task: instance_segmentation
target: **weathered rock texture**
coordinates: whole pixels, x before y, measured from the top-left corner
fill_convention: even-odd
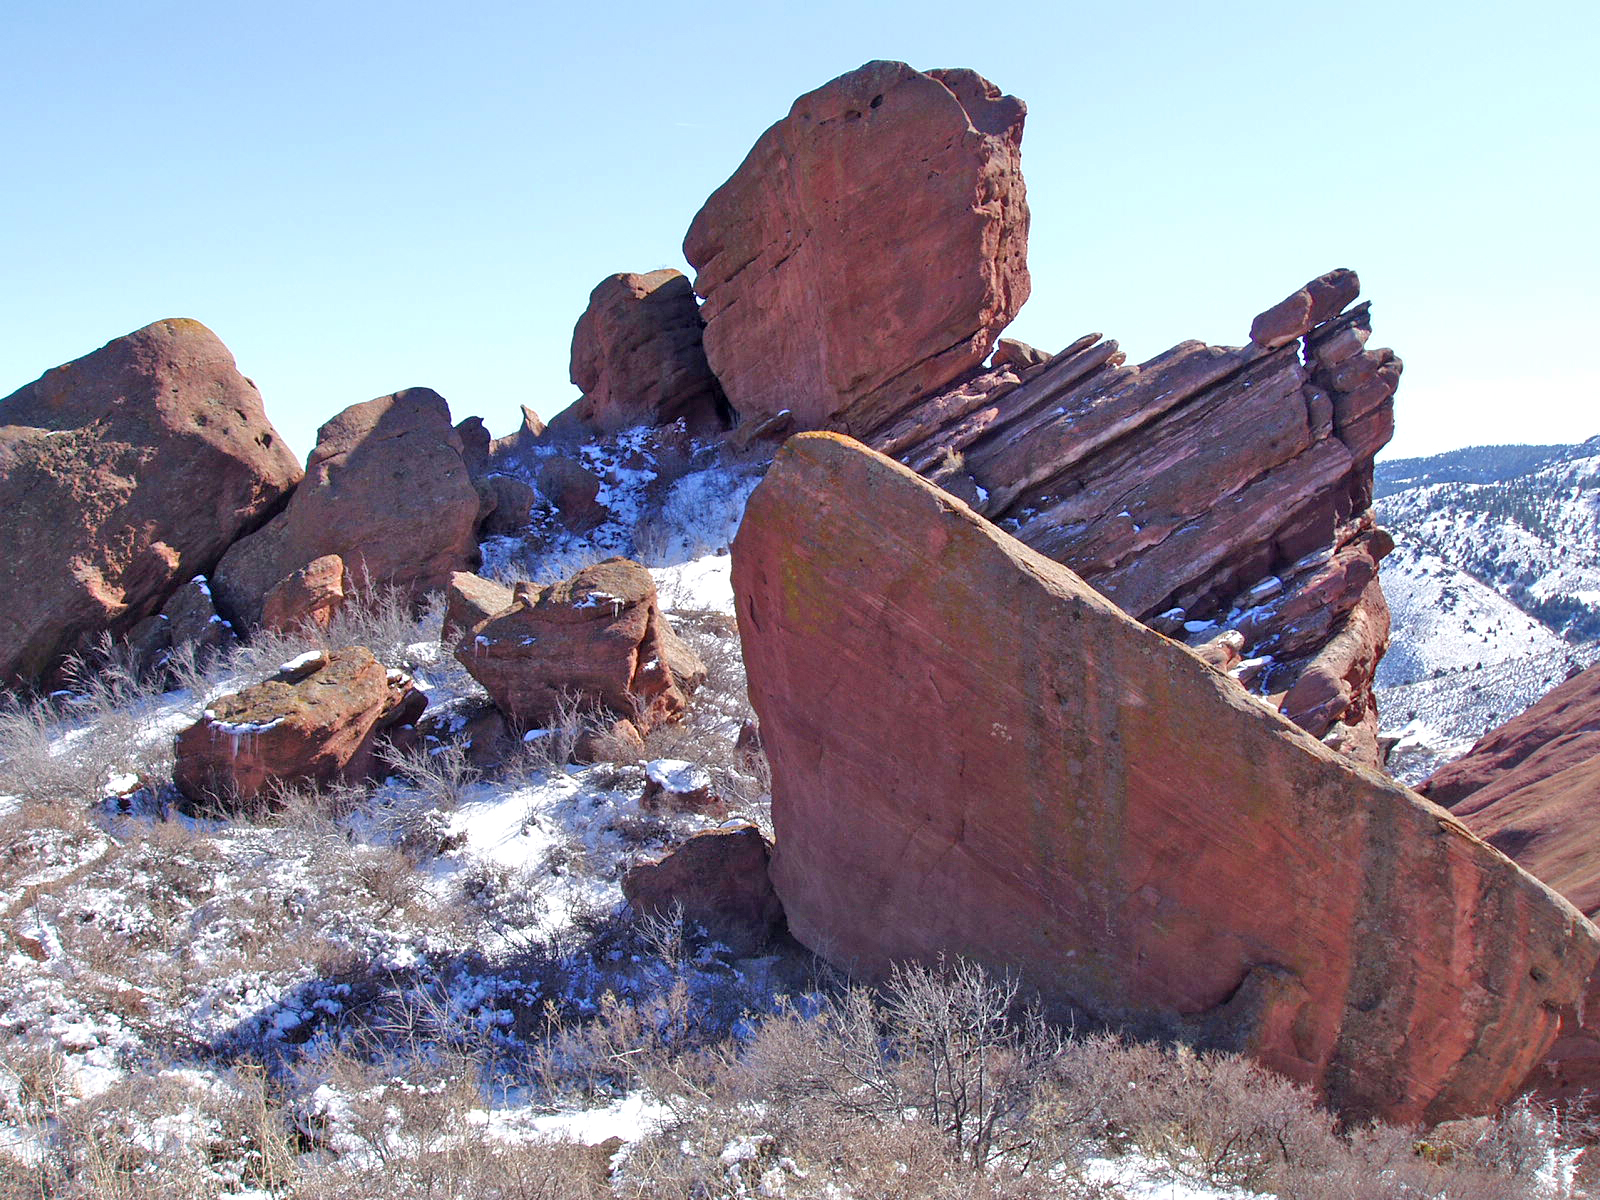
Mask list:
[[[1468,754],[1439,770],[1418,790],[1449,807],[1463,823],[1555,889],[1592,918],[1600,916],[1600,667],[1593,667],[1566,681],[1522,714],[1482,738]],[[1600,977],[1592,976],[1582,1009],[1564,1014],[1562,1033],[1530,1083],[1551,1098],[1572,1099],[1584,1092],[1600,1096]]]
[[[144,675],[158,675],[172,660],[174,651],[188,644],[195,662],[205,663],[236,644],[238,639],[231,625],[216,612],[208,583],[203,576],[196,576],[173,592],[159,613],[138,622],[127,635],[127,646],[140,673]]]
[[[523,582],[514,587],[511,606],[469,627],[454,653],[517,728],[544,726],[572,703],[601,706],[644,733],[682,715],[689,695],[705,678],[705,666],[676,635],[659,609],[654,581],[644,566],[617,557],[584,569],[568,580],[549,586]],[[458,577],[451,588],[452,604],[460,621],[468,614],[467,604],[491,599],[494,593]]]
[[[1574,1002],[1600,950],[1600,934],[1563,900],[1415,793],[1341,758],[1181,647],[1127,617],[1070,571],[1021,544],[898,464],[833,434],[792,438],[750,500],[733,552],[733,578],[750,687],[773,775],[774,883],[795,936],[836,963],[878,977],[895,961],[955,954],[1018,973],[1052,1003],[1250,1053],[1278,1071],[1316,1087],[1345,1114],[1427,1122],[1486,1109],[1510,1094],[1555,1035],[1559,1009]]]
[[[724,428],[725,399],[707,361],[702,342],[703,324],[690,281],[677,270],[663,269],[643,274],[613,274],[597,286],[575,328],[571,347],[570,378],[584,395],[550,422],[553,437],[575,430],[606,434],[637,425],[666,425],[682,418],[690,429],[707,432]]]
[[[625,898],[640,914],[667,915],[680,910],[687,925],[700,927],[712,939],[721,942],[738,954],[755,954],[770,944],[783,930],[783,912],[769,877],[770,847],[753,824],[705,831],[693,836],[659,860],[637,864],[625,874],[622,885]]]
[[[732,177],[711,196],[691,225],[684,246],[703,304],[705,354],[739,417],[757,422],[790,408],[804,428],[871,429],[982,362],[1030,292],[1026,261],[1028,213],[1019,162],[1025,106],[968,70],[919,72],[902,63],[877,61],[846,74],[797,100],[788,116],[767,130]]]
[[[331,554],[318,557],[282,580],[267,593],[262,606],[261,625],[267,629],[287,633],[306,627],[326,629],[343,606],[346,596],[344,561],[340,556]]]
[[[0,402],[0,666],[0,684],[35,683],[82,639],[107,631],[120,636],[157,611],[182,581],[210,571],[231,541],[267,519],[300,477],[299,465],[266,418],[259,393],[214,334],[193,320],[173,319],[155,323],[45,374]]]
[[[253,625],[259,622],[266,593],[322,555],[338,555],[343,561],[347,584],[356,588],[392,585],[418,595],[444,587],[451,573],[466,568],[477,549],[473,538],[481,507],[444,399],[430,389],[414,388],[347,408],[319,429],[317,445],[308,458],[306,476],[285,511],[256,533],[234,545],[223,558],[214,579],[219,606],[238,623]]]
[[[1388,639],[1388,611],[1377,581],[1378,562],[1393,546],[1370,514],[1373,457],[1393,432],[1392,397],[1402,365],[1390,350],[1365,350],[1370,328],[1368,305],[1339,312],[1359,291],[1355,274],[1341,269],[1320,278],[1257,319],[1254,332],[1267,341],[1231,349],[1187,341],[1139,366],[1127,365],[1116,343],[1089,334],[1040,365],[1012,360],[924,400],[891,424],[869,431],[865,441],[963,497],[1032,547],[1074,570],[1127,613],[1173,634],[1208,639],[1224,628],[1245,634],[1244,659],[1265,659],[1254,689],[1279,701],[1286,716],[1370,765],[1377,763],[1377,719],[1371,681]]]
[[[198,721],[176,736],[174,781],[187,798],[197,803],[236,802],[249,805],[272,799],[275,788],[364,778],[375,769],[379,739],[418,720],[427,699],[400,671],[388,670],[363,646],[328,653],[316,652],[286,665],[273,678],[215,701]]]

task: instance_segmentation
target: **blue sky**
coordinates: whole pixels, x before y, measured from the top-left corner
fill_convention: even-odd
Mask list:
[[[433,3],[61,3],[0,9],[0,139],[8,176],[1,190],[0,395],[124,332],[165,316],[195,316],[217,331],[265,394],[270,416],[301,453],[340,407],[411,385],[431,386],[499,433],[514,427],[524,402],[549,417],[576,395],[566,378],[571,331],[592,287],[610,272],[684,265],[680,241],[699,205],[799,94],[874,57],[977,69],[1030,105],[1023,160],[1033,214],[1033,297],[1010,332],[1051,350],[1092,329],[1118,338],[1141,359],[1187,337],[1237,344],[1255,313],[1327,268],[1356,267],[1374,304],[1375,339],[1406,359],[1393,453],[1427,453],[1468,443],[1575,440],[1600,432],[1595,357],[1600,20],[1593,2],[1505,6],[1469,3],[1228,4],[733,4],[475,5],[464,14]]]

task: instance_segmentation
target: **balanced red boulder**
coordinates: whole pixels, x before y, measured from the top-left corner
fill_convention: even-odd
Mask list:
[[[703,305],[705,352],[729,402],[742,419],[759,421],[791,409],[801,428],[868,429],[982,362],[1030,292],[1026,261],[1028,215],[1019,157],[1026,106],[969,70],[920,72],[902,63],[877,61],[846,74],[797,100],[788,115],[764,133],[734,175],[710,197],[691,225],[684,246]]]
[[[456,656],[516,727],[541,727],[574,705],[599,707],[634,726],[642,734],[683,714],[688,696],[705,678],[705,665],[676,635],[661,612],[651,573],[634,561],[616,558],[585,568],[566,581],[547,586],[524,582],[516,584],[508,608],[472,626],[457,644]],[[466,582],[458,579],[454,591],[463,593],[462,606],[468,602]],[[488,589],[473,589],[479,597]]]
[[[256,804],[270,799],[278,788],[365,778],[379,765],[379,740],[414,724],[426,706],[426,698],[403,672],[387,669],[363,646],[331,652],[314,651],[283,665],[272,678],[214,701],[199,720],[176,736],[174,783],[195,804],[229,803]]]
[[[230,543],[268,518],[301,476],[298,463],[265,416],[260,395],[216,336],[195,320],[172,319],[154,323],[50,372],[0,402],[0,594],[0,682],[11,686],[35,682],[82,642],[104,631],[120,636],[160,608],[184,580],[209,572]]]
[[[838,965],[878,978],[897,962],[958,954],[1020,977],[1054,1007],[1247,1053],[1318,1090],[1346,1115],[1412,1122],[1485,1111],[1510,1096],[1556,1034],[1558,1010],[1575,1002],[1600,951],[1600,935],[1578,912],[1435,805],[1334,753],[1186,649],[1131,619],[1064,567],[1029,549],[904,467],[836,434],[792,438],[751,498],[733,549],[733,581],[750,688],[772,772],[775,886],[794,936]]]
[[[235,544],[223,558],[213,580],[220,608],[237,623],[258,624],[267,592],[325,554],[341,557],[348,586],[396,586],[417,596],[444,587],[451,573],[465,568],[476,551],[474,536],[481,506],[444,398],[429,389],[415,388],[349,407],[319,429],[317,444],[308,458],[306,476],[285,511],[259,531]]]
[[[572,431],[607,434],[635,425],[660,426],[682,419],[690,429],[709,432],[722,428],[722,391],[706,359],[702,342],[703,324],[690,280],[673,268],[644,273],[613,274],[595,288],[572,336],[570,378],[584,396],[550,422],[552,437]]]

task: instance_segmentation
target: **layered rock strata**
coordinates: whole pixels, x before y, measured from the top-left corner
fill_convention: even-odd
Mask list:
[[[480,503],[444,398],[429,389],[415,388],[349,407],[319,429],[317,444],[307,460],[306,476],[284,512],[254,534],[234,544],[223,558],[213,580],[220,608],[240,625],[259,623],[266,595],[277,585],[325,555],[342,558],[346,583],[353,589],[393,585],[417,596],[445,587],[451,573],[467,568],[475,557]]]
[[[751,498],[733,550],[733,579],[750,688],[773,773],[774,884],[795,936],[837,964],[876,978],[895,962],[958,954],[1018,975],[1055,1007],[1252,1054],[1277,1071],[1315,1087],[1346,1116],[1429,1122],[1486,1110],[1509,1096],[1546,1048],[1600,953],[1600,934],[1573,908],[1427,800],[1331,751],[1183,648],[1132,620],[1069,570],[1015,540],[903,466],[834,434],[792,438]]]
[[[189,800],[204,805],[236,803],[251,806],[271,801],[281,788],[366,778],[378,764],[379,740],[415,723],[426,707],[426,698],[401,671],[387,669],[363,646],[331,652],[313,651],[283,666],[272,678],[214,701],[199,720],[175,738],[174,782]]]
[[[0,402],[0,592],[0,683],[11,686],[37,683],[68,653],[104,631],[120,637],[156,612],[185,580],[209,572],[231,542],[269,518],[301,477],[300,467],[265,416],[260,395],[216,336],[195,320],[172,319],[154,323],[47,373]]]
[[[791,409],[802,428],[871,429],[982,362],[1030,292],[1026,260],[1028,212],[1019,161],[1026,107],[969,70],[919,72],[902,63],[877,61],[846,74],[797,100],[788,115],[766,131],[731,178],[710,197],[691,225],[684,246],[703,305],[705,353],[733,408],[743,420],[758,422]]]
[[[1362,762],[1377,763],[1376,714],[1371,682],[1388,637],[1388,611],[1377,581],[1378,563],[1393,545],[1371,516],[1372,459],[1393,431],[1392,397],[1402,365],[1389,349],[1366,350],[1371,325],[1367,304],[1341,311],[1359,292],[1355,274],[1342,270],[1323,276],[1255,320],[1252,343],[1235,349],[1187,341],[1138,366],[1128,364],[1116,342],[1086,335],[1043,363],[1030,365],[1020,356],[927,398],[893,422],[868,431],[864,440],[962,497],[1035,549],[1071,568],[1129,614],[1179,638],[1208,639],[1224,628],[1244,634],[1243,657],[1257,665],[1255,690],[1274,697],[1286,715],[1317,736],[1327,735]]]

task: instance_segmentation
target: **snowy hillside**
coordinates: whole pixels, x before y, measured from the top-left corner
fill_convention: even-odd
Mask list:
[[[1463,752],[1483,733],[1520,712],[1574,670],[1600,658],[1600,438],[1579,445],[1476,447],[1428,458],[1378,464],[1378,518],[1395,535],[1396,551],[1384,562],[1382,579],[1394,621],[1390,648],[1378,672],[1379,704],[1386,730],[1399,740],[1388,766],[1399,778],[1415,783],[1441,763]]]

